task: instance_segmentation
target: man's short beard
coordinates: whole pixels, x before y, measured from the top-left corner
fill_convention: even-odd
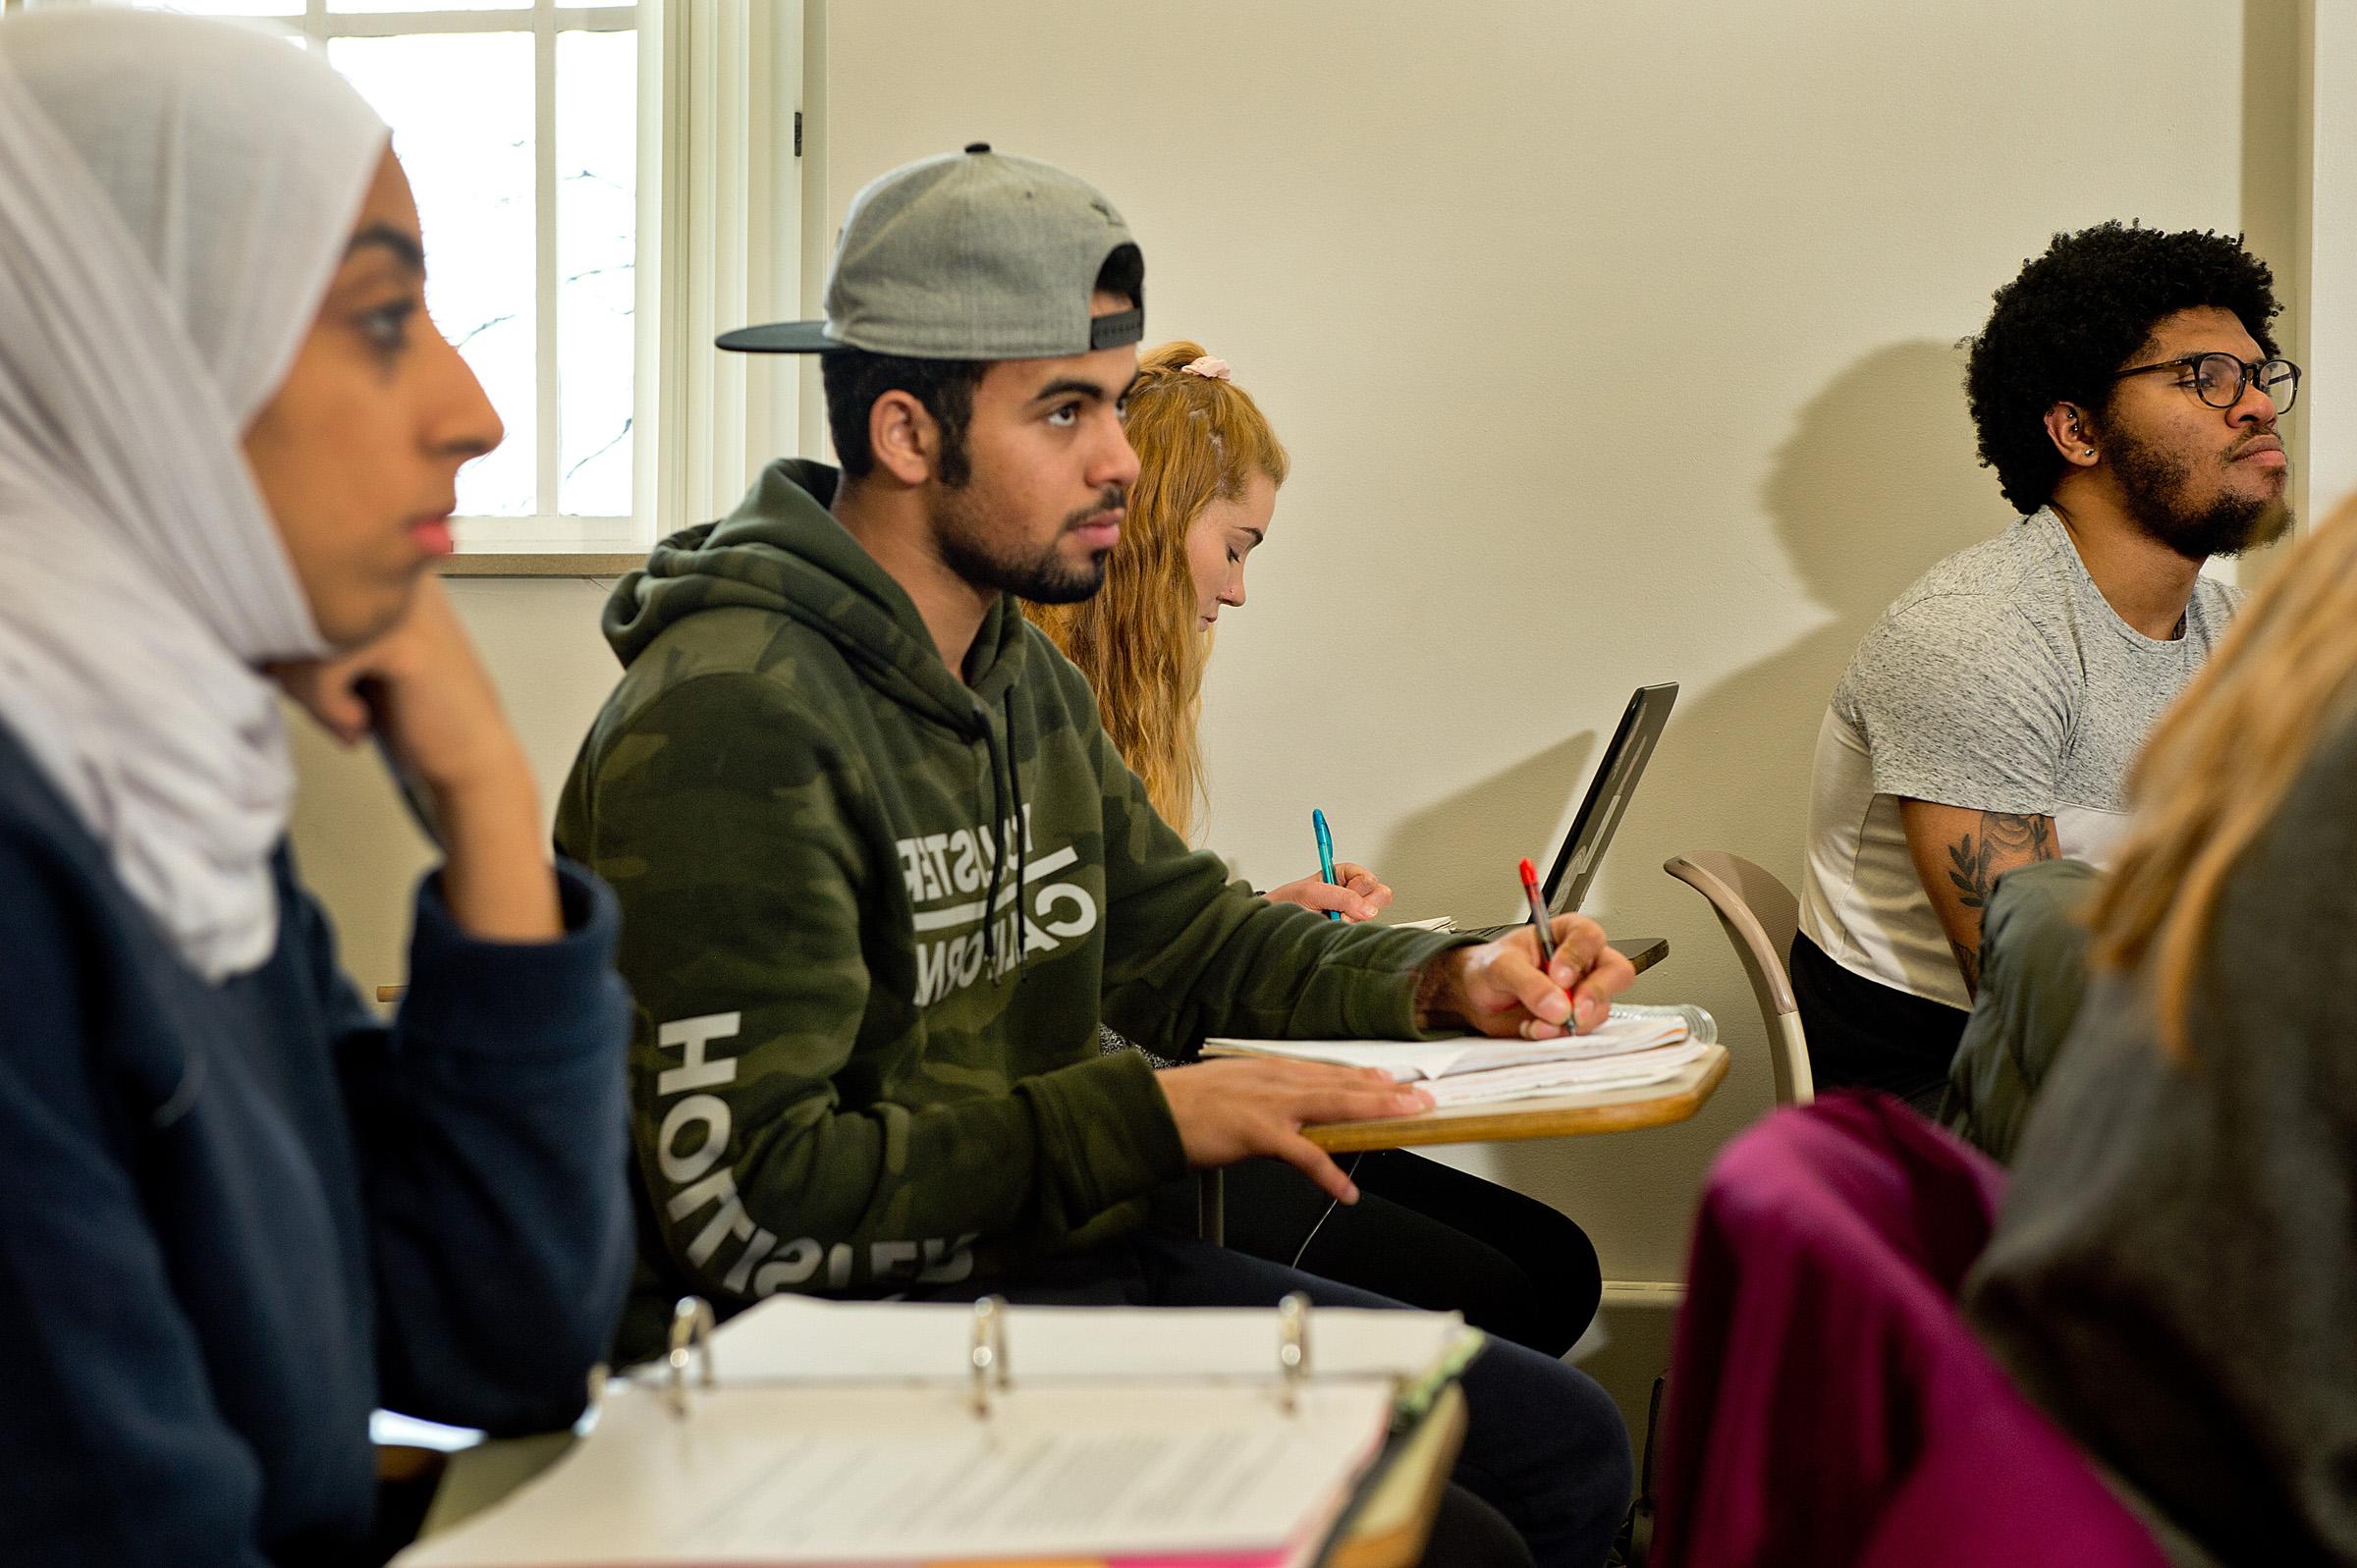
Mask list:
[[[2186,511],[2182,501],[2195,460],[2180,454],[2165,451],[2123,431],[2113,431],[2107,444],[2107,456],[2132,519],[2152,538],[2196,564],[2215,557],[2233,557],[2255,547],[2273,543],[2288,531],[2293,517],[2282,496],[2260,500],[2225,493],[2200,511]]]
[[[1125,491],[1112,486],[1099,501],[1064,519],[1056,535],[1036,555],[1016,556],[995,548],[989,537],[991,504],[962,488],[947,491],[933,513],[933,530],[942,562],[966,582],[1044,605],[1073,604],[1094,597],[1104,583],[1110,551],[1096,552],[1083,567],[1068,567],[1057,553],[1064,533],[1087,517],[1125,504]]]

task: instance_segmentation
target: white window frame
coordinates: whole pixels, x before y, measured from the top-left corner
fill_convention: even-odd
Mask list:
[[[330,12],[327,0],[305,0],[301,19],[286,19],[322,54],[332,39],[529,31],[534,39],[535,385],[534,493],[539,511],[528,516],[461,516],[453,519],[460,554],[563,552],[608,553],[645,550],[653,532],[635,494],[632,515],[568,515],[557,511],[562,483],[562,405],[559,369],[559,299],[556,84],[557,36],[566,31],[628,31],[638,34],[640,51],[645,50],[645,11],[639,6],[573,5],[544,0],[505,10],[425,10],[384,13]],[[652,466],[654,456],[644,424],[632,417],[632,476]],[[637,113],[642,178],[650,119],[642,71]],[[633,389],[649,375],[646,335],[639,333],[633,355]],[[642,220],[637,234],[637,260],[648,250],[648,233]],[[641,290],[637,308],[642,312],[648,300]]]
[[[803,200],[800,112],[803,95],[805,0],[640,0],[633,7],[533,0],[529,9],[332,14],[325,0],[305,0],[302,16],[271,19],[320,50],[334,37],[531,30],[535,37],[537,443],[534,490],[544,510],[555,508],[562,480],[555,204],[555,37],[565,30],[634,30],[638,38],[638,125],[632,513],[628,516],[458,517],[459,572],[611,570],[644,554],[661,532],[715,517],[732,506],[769,459],[798,452],[802,386],[800,357],[723,354],[712,347],[713,336],[734,326],[802,315]],[[0,0],[8,13],[27,9],[27,0]],[[38,6],[92,0],[32,0]]]

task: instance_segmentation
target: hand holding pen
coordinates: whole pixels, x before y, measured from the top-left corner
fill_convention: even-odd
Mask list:
[[[1313,809],[1312,818],[1314,835],[1323,883],[1335,886],[1337,880],[1331,834],[1322,809]],[[1329,920],[1338,923],[1343,919],[1341,911],[1329,908],[1327,914]]]
[[[1558,1021],[1553,997],[1524,1001],[1531,1015],[1520,1034],[1565,1033],[1571,1036],[1602,1024],[1613,994],[1637,976],[1626,960],[1603,942],[1603,927],[1579,915],[1550,916],[1539,891],[1539,870],[1524,856],[1515,868],[1522,877],[1522,898],[1530,907],[1530,938],[1539,957],[1539,977],[1566,994],[1562,1020]],[[1573,951],[1569,945],[1589,938],[1592,933],[1596,958]],[[1618,974],[1626,968],[1626,980]]]
[[[1293,903],[1350,924],[1372,918],[1393,903],[1393,891],[1364,866],[1345,861],[1331,861],[1331,833],[1322,832],[1322,811],[1313,813],[1313,832],[1319,832],[1323,847],[1321,875],[1302,879],[1269,890],[1262,895],[1272,901]]]
[[[1592,919],[1574,912],[1548,917],[1539,905],[1530,920],[1490,943],[1449,949],[1433,959],[1419,976],[1414,1014],[1419,1029],[1460,1031],[1543,1041],[1595,1028],[1609,1015],[1611,1000],[1634,982],[1634,970],[1625,956],[1610,946],[1603,929]]]

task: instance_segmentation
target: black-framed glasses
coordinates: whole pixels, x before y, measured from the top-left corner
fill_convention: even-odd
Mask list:
[[[2225,351],[2213,351],[2125,369],[2114,373],[2112,379],[2165,370],[2186,372],[2191,379],[2180,384],[2192,387],[2206,406],[2225,410],[2234,407],[2254,381],[2270,399],[2277,416],[2289,411],[2295,403],[2302,371],[2294,362],[2274,356],[2253,365]]]

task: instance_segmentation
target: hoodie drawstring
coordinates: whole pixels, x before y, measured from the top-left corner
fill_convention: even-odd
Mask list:
[[[984,962],[986,971],[997,979],[996,930],[998,923],[998,895],[1003,883],[1009,846],[1007,842],[1008,805],[1012,800],[1013,835],[1017,873],[1011,900],[1017,913],[1016,967],[1020,968],[1025,956],[1021,933],[1023,890],[1027,879],[1027,851],[1024,816],[1018,769],[1012,754],[1013,724],[1012,687],[1005,694],[1004,710],[1010,748],[1003,752],[986,709],[976,710],[982,719],[990,778],[994,836],[997,841],[984,901]],[[1006,792],[1002,794],[1002,768],[1005,774]]]
[[[1019,971],[1027,957],[1027,943],[1024,939],[1027,921],[1024,909],[1025,891],[1027,887],[1027,823],[1019,777],[1019,766],[1013,749],[1014,735],[1013,689],[1012,684],[1003,694],[1003,709],[1006,721],[1007,748],[1007,766],[1014,826],[1017,874],[1014,899],[1017,916],[1016,933],[1016,967]]]
[[[1006,854],[1004,832],[1006,818],[1001,776],[1001,753],[996,733],[986,710],[977,705],[977,716],[982,720],[989,776],[992,819],[991,832],[996,852],[992,855],[983,907],[984,940],[983,945],[984,970],[996,979],[996,938],[998,893],[1002,885]]]

